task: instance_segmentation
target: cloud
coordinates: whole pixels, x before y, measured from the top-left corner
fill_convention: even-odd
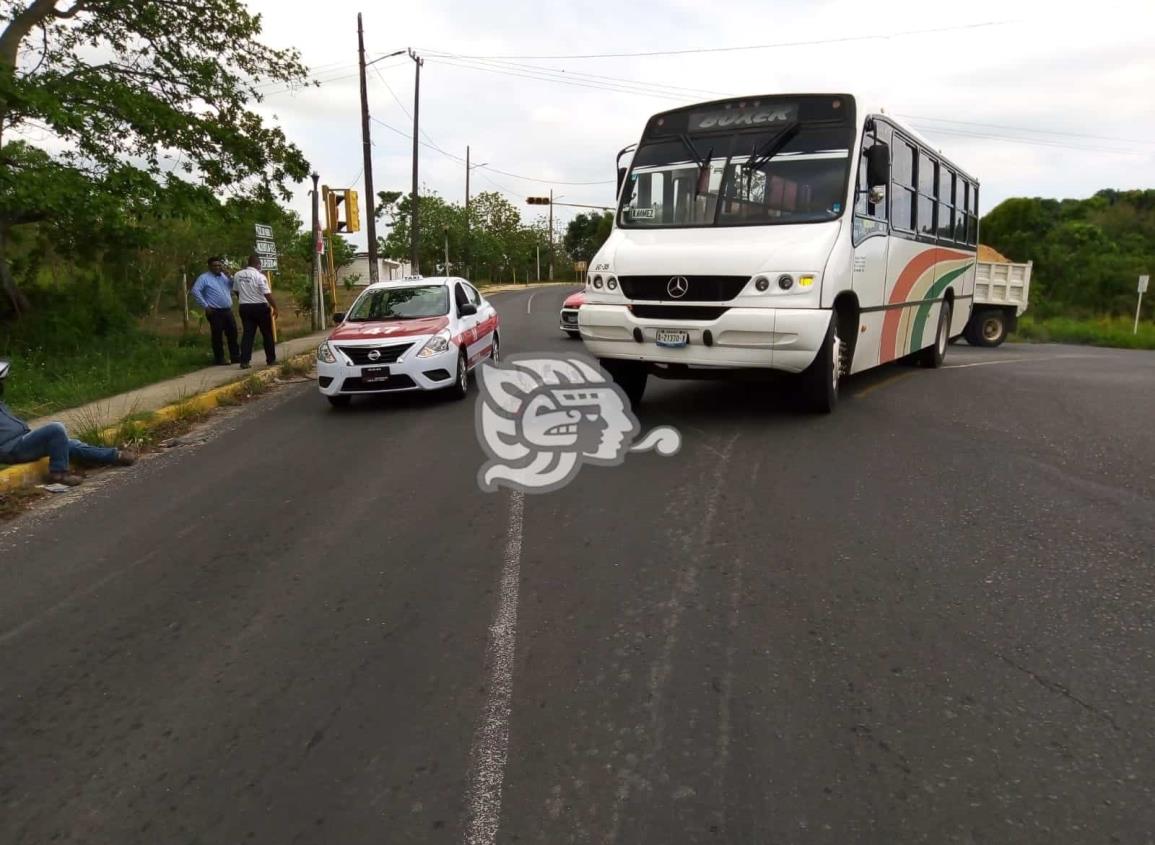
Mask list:
[[[572,203],[612,203],[615,154],[635,140],[650,114],[719,93],[743,94],[818,90],[860,94],[864,105],[918,118],[917,129],[982,181],[986,209],[1010,195],[1079,196],[1103,187],[1152,186],[1155,177],[1155,113],[1149,93],[1155,80],[1155,62],[1146,46],[1155,35],[1148,0],[1097,4],[1093,14],[1073,13],[1061,5],[1033,0],[975,0],[964,7],[903,0],[883,3],[729,0],[724,6],[683,0],[565,3],[495,0],[485,3],[440,2],[381,6],[366,14],[366,50],[371,58],[411,44],[423,52],[421,138],[460,158],[469,144],[474,161],[523,176],[563,182],[606,181],[605,185],[554,185]],[[352,179],[362,166],[357,80],[340,79],[303,93],[270,96],[266,106],[333,185]],[[346,0],[329,0],[322,13],[301,2],[250,0],[264,18],[268,42],[296,45],[322,80],[355,73],[357,5]],[[414,65],[403,57],[381,62],[368,78],[373,116],[409,134]],[[377,187],[407,189],[410,181],[410,141],[374,122],[374,168]],[[464,197],[464,164],[430,148],[421,147],[421,182],[452,200]],[[473,191],[502,188],[516,203],[550,186],[481,169],[473,171]],[[549,59],[538,56],[678,50],[809,42],[771,49],[592,59]],[[299,190],[296,202],[307,220],[308,194]],[[558,209],[562,221],[577,211]]]

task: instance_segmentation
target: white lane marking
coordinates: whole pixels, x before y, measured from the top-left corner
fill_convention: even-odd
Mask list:
[[[529,314],[531,313],[531,308],[533,300],[537,293],[536,291],[528,297],[526,313]]]
[[[161,549],[157,548],[148,553],[139,559],[122,568],[109,573],[87,587],[75,592],[53,605],[34,617],[0,635],[0,645],[4,645],[44,621],[52,617],[77,602],[94,594],[109,583],[160,554]]]
[[[1031,357],[1030,356],[1008,359],[1001,359],[961,364],[943,365],[942,369],[959,368],[964,368],[1022,362],[1048,361],[1064,359],[1096,357],[1088,355],[1057,355],[1055,356]]]
[[[468,799],[468,817],[464,840],[467,845],[492,845],[496,840],[501,813],[503,782],[508,752],[515,652],[520,568],[523,534],[524,492],[514,490],[510,497],[510,511],[498,606],[491,627],[486,657],[489,668],[486,702],[483,717],[475,732],[471,750],[470,781]]]

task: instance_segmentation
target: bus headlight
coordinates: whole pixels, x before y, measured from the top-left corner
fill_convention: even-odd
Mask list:
[[[608,290],[612,291],[617,290],[618,286],[618,280],[613,276],[607,277],[606,286]]]
[[[760,276],[755,279],[754,284],[755,287],[758,292],[764,292],[768,290],[770,282],[765,276]]]
[[[779,288],[784,291],[790,290],[794,284],[794,278],[788,274],[783,274],[778,277],[777,282]]]
[[[603,278],[599,275],[593,276],[593,287],[598,290],[602,289],[603,285]]]

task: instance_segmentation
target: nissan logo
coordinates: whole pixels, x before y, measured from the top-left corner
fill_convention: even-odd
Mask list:
[[[374,349],[369,351],[367,355],[368,360],[373,361],[378,361],[381,357],[381,353],[379,349]]]
[[[670,297],[676,299],[685,296],[688,291],[688,281],[685,277],[679,276],[670,278],[667,287],[667,292]]]

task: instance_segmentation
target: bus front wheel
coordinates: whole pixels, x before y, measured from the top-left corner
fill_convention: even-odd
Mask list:
[[[839,382],[844,369],[843,358],[845,354],[845,346],[839,337],[836,318],[832,317],[822,348],[812,363],[801,375],[803,397],[808,408],[816,413],[831,413],[837,405],[839,393]]]
[[[615,384],[619,386],[625,394],[634,409],[641,403],[648,379],[648,372],[644,364],[640,362],[615,359],[600,359],[599,364],[611,377]]]

